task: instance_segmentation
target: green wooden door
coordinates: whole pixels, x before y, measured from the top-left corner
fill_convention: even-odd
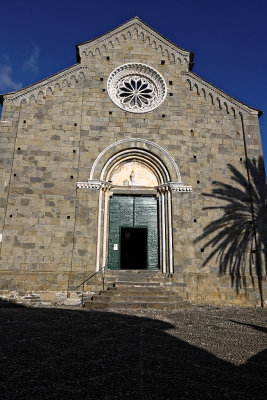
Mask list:
[[[159,268],[158,261],[158,255],[159,251],[158,246],[158,202],[157,198],[153,197],[127,196],[118,196],[120,195],[111,197],[110,202],[109,231],[109,269],[121,269],[121,227],[136,228],[146,228],[147,232],[147,269],[155,269]]]
[[[135,197],[134,206],[134,226],[139,227],[147,227],[147,244],[148,252],[147,257],[148,269],[155,269],[159,267],[158,262],[159,257],[158,242],[158,202],[157,198],[153,197]]]

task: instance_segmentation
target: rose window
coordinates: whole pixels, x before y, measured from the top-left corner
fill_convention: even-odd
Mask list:
[[[123,104],[129,108],[133,110],[142,110],[142,108],[145,108],[154,102],[156,95],[156,91],[154,85],[145,78],[141,78],[136,76],[126,78],[119,83],[118,88],[118,96]]]
[[[110,98],[115,104],[126,111],[138,113],[151,111],[157,107],[162,103],[166,96],[167,89],[163,78],[155,69],[143,64],[125,64],[113,71],[108,80],[107,87]]]

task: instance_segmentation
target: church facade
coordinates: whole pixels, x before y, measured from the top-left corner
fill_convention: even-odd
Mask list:
[[[23,89],[1,96],[3,107],[1,122],[1,238],[0,297],[35,303],[74,303],[79,301],[81,291],[76,287],[90,275],[103,270],[109,276],[128,270],[145,270],[154,274],[165,289],[177,291],[186,299],[199,304],[228,304],[259,305],[266,292],[266,279],[263,269],[259,270],[259,259],[264,260],[264,248],[255,229],[255,209],[251,196],[246,205],[244,224],[250,226],[249,236],[239,221],[239,231],[233,231],[233,214],[227,210],[239,183],[233,176],[243,176],[249,187],[254,188],[253,177],[247,165],[262,156],[258,118],[262,112],[238,101],[192,72],[194,54],[177,46],[136,17],[97,39],[77,45],[77,64]],[[96,291],[101,285],[101,273],[94,276],[85,286],[86,292]],[[255,284],[260,275],[260,285]]]

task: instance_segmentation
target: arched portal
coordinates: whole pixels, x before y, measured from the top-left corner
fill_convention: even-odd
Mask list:
[[[141,139],[131,139],[114,143],[101,152],[94,162],[88,182],[78,182],[77,186],[81,188],[98,189],[99,194],[98,233],[96,261],[96,271],[108,265],[108,269],[159,269],[164,273],[173,273],[172,211],[172,190],[179,191],[191,191],[191,187],[182,185],[179,170],[171,156],[159,146],[149,141]],[[173,177],[176,181],[172,182]]]

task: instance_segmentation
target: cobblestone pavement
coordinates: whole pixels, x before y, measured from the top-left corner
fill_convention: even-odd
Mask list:
[[[157,399],[267,399],[267,383],[266,351],[267,337],[266,310],[256,309],[200,307],[178,311],[180,312],[131,312],[126,313],[92,312],[83,309],[51,308],[0,308],[1,338],[0,346],[1,356],[0,400],[11,399]]]

